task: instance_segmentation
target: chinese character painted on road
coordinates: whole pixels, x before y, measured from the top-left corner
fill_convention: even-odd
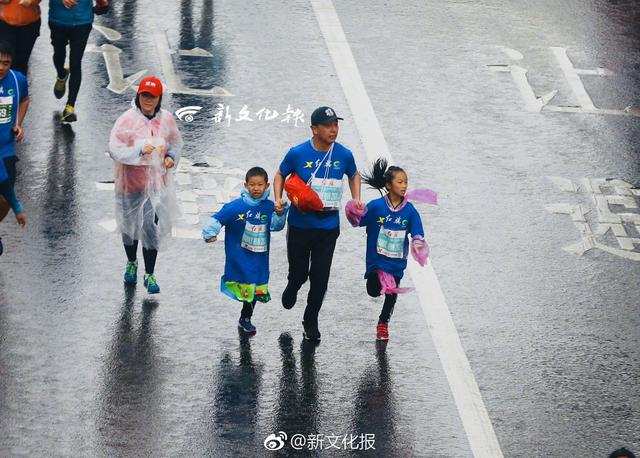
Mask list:
[[[577,255],[582,255],[589,250],[598,249],[629,260],[640,261],[640,215],[638,203],[640,199],[640,189],[624,181],[616,179],[594,179],[584,178],[576,182],[562,177],[549,177],[561,191],[572,193],[575,197],[584,196],[589,200],[588,205],[580,202],[568,204],[562,203],[545,206],[547,210],[552,213],[569,215],[580,234],[581,240],[562,249]]]
[[[605,68],[600,67],[593,69],[576,69],[567,54],[567,49],[562,47],[549,47],[562,71],[566,81],[570,88],[574,98],[577,102],[577,106],[558,106],[549,104],[558,92],[554,89],[541,96],[537,96],[527,77],[528,70],[516,64],[496,64],[487,66],[493,71],[509,73],[524,102],[524,110],[532,112],[538,112],[545,111],[630,116],[640,116],[640,108],[629,106],[624,109],[603,109],[596,107],[582,83],[581,76],[610,76],[614,73]],[[510,60],[520,61],[525,57],[518,51],[510,48],[502,47],[503,52]]]

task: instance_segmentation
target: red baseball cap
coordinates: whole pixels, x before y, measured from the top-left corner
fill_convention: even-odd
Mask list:
[[[145,92],[157,97],[161,96],[163,91],[163,87],[161,82],[157,77],[149,76],[151,77],[146,77],[142,79],[139,85],[138,90],[138,94]]]

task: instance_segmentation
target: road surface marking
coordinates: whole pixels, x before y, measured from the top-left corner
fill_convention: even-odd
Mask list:
[[[567,252],[580,256],[592,249],[598,249],[629,260],[640,261],[640,252],[636,251],[636,246],[640,246],[640,238],[631,236],[625,228],[625,224],[636,226],[636,232],[640,232],[640,215],[637,211],[639,207],[637,200],[640,190],[624,180],[599,178],[584,178],[578,183],[563,177],[549,177],[556,187],[562,191],[575,194],[581,193],[590,196],[592,205],[562,203],[546,205],[546,209],[552,213],[569,215],[580,234],[582,240],[562,248]],[[620,247],[611,246],[603,242],[608,234],[614,237]],[[609,205],[616,205],[632,211],[619,211],[614,213]],[[596,215],[592,218],[596,227],[592,229],[586,214]]]
[[[430,262],[425,268],[421,268],[410,258],[409,270],[420,299],[426,321],[449,383],[453,396],[473,453],[475,457],[499,458],[503,456],[492,425],[474,376],[458,335],[435,272]],[[371,162],[381,156],[391,159],[387,144],[361,78],[358,68],[331,0],[311,0],[312,5],[359,133],[368,158]]]
[[[586,91],[578,73],[567,55],[566,48],[560,47],[550,47],[557,60],[570,86],[572,91],[578,100],[581,107],[588,110],[595,110],[596,108],[587,92]]]

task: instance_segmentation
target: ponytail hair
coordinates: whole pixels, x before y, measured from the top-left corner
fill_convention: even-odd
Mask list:
[[[388,166],[388,161],[384,158],[378,158],[373,164],[369,173],[362,173],[362,181],[372,189],[378,189],[382,196],[382,189],[386,189],[386,184],[392,182],[394,177],[397,172],[405,172],[402,168],[395,166]]]

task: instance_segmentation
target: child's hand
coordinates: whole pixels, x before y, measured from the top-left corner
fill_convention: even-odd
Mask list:
[[[215,236],[211,237],[208,239],[204,241],[207,243],[212,243],[216,241],[217,241],[217,237]]]
[[[16,142],[19,142],[23,140],[25,135],[24,133],[24,129],[21,125],[17,125],[12,128],[15,138]]]
[[[173,160],[170,156],[165,156],[164,161],[164,166],[168,169],[173,168],[175,164]]]
[[[24,212],[22,212],[18,214],[17,213],[16,218],[17,222],[23,227],[25,227],[27,220],[26,222],[26,217]]]

